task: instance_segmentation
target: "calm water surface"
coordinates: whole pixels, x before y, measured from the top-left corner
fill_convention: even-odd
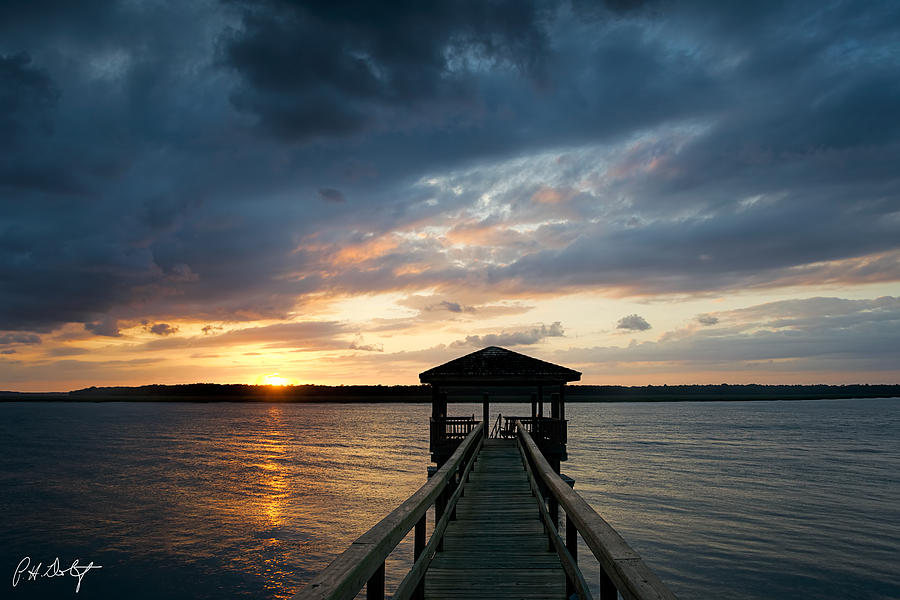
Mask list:
[[[428,405],[142,404],[0,403],[0,561],[2,598],[287,598],[357,537],[424,483],[428,460]],[[576,479],[576,489],[624,536],[680,598],[900,598],[900,399],[784,402],[568,404],[570,458],[562,470]],[[46,564],[58,556],[65,567],[75,559],[104,566],[86,574],[78,595],[71,577],[22,581],[12,589],[11,575],[24,555]],[[388,564],[389,587],[396,584],[412,553],[408,539]],[[597,568],[586,548],[580,551],[588,582],[597,584]],[[526,405],[495,405],[494,413],[529,414]],[[451,414],[480,414],[480,405],[451,405]]]

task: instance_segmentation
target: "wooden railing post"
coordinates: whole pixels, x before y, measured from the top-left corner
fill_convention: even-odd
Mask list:
[[[459,480],[461,480],[461,473],[458,472],[454,473],[451,485],[446,489],[446,495],[448,499],[456,490],[460,486]],[[456,503],[454,503],[451,510],[449,519],[452,521],[456,520]],[[462,495],[462,490],[459,494]]]
[[[600,600],[617,600],[618,594],[616,587],[611,578],[606,574],[605,570],[601,566],[600,575]]]
[[[435,502],[435,528],[444,515],[446,504],[446,485],[438,496]],[[442,536],[438,543],[436,550],[439,552],[443,551],[443,538]]]
[[[549,501],[549,505],[548,510],[555,530],[558,532],[559,524],[559,505],[556,499],[548,489]],[[554,550],[552,540],[549,540],[550,548],[549,546],[548,551]]]
[[[385,564],[383,561],[380,565],[369,579],[366,585],[366,596],[367,600],[384,600],[385,592]]]
[[[566,547],[574,562],[577,564],[578,554],[578,532],[575,523],[566,516]],[[569,598],[575,593],[575,586],[571,579],[567,576],[566,583],[566,597]]]
[[[426,515],[423,514],[421,518],[417,521],[414,532],[414,562],[418,561],[426,546]],[[417,585],[413,595],[414,600],[424,600],[424,580]]]

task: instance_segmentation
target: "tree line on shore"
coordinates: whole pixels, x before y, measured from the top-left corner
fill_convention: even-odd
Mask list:
[[[262,401],[311,402],[431,402],[431,388],[426,385],[347,385],[333,386],[312,384],[279,386],[234,384],[194,383],[177,385],[150,385],[131,387],[93,387],[52,395],[52,399],[99,401],[123,400],[128,401]],[[565,389],[566,402],[719,400],[787,399],[889,397],[900,396],[900,385],[864,384],[842,385],[805,385],[720,384],[716,385],[664,385],[654,386],[568,385]],[[494,401],[527,401],[536,390],[532,387],[492,388],[490,392]],[[470,401],[481,396],[482,390],[473,387],[450,395],[450,401]],[[558,389],[554,386],[547,386],[544,393],[545,400],[549,400],[550,392]]]

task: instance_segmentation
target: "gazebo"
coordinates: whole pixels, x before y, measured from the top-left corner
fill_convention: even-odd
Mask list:
[[[519,418],[538,444],[549,462],[559,473],[559,463],[566,459],[565,383],[581,379],[580,372],[496,346],[491,346],[450,361],[420,373],[419,380],[432,386],[432,411],[430,433],[430,448],[433,460],[439,468],[460,442],[479,423],[473,418],[456,418],[447,416],[447,390],[452,388],[493,387],[531,388],[532,416]],[[489,427],[489,395],[484,392],[482,403],[486,434]],[[551,391],[550,416],[543,415],[544,396],[547,391]],[[506,425],[495,430],[494,435],[508,435],[512,424],[508,421]]]

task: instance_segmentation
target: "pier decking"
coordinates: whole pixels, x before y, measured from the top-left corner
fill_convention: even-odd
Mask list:
[[[531,494],[528,476],[515,440],[491,439],[486,441],[470,474],[470,480],[456,507],[456,520],[451,521],[444,536],[444,550],[434,558],[425,576],[425,598],[434,600],[485,598],[559,599],[565,597],[565,574],[557,553],[548,550],[548,543],[539,516],[537,501]]]

